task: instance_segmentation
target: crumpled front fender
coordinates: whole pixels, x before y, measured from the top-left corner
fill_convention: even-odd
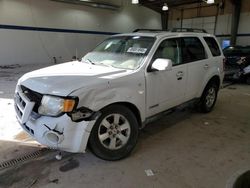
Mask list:
[[[142,122],[145,118],[145,85],[144,78],[137,79],[132,76],[128,78],[116,79],[111,81],[109,80],[104,84],[96,85],[91,87],[85,88],[80,89],[70,94],[73,96],[78,96],[79,100],[78,108],[85,107],[90,109],[96,112],[109,105],[115,103],[130,103],[137,107],[140,113],[141,118]]]

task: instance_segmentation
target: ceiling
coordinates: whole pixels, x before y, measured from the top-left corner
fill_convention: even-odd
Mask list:
[[[204,1],[205,0],[139,0],[139,5],[141,5],[151,9],[160,13],[162,13],[162,7],[166,2],[169,7],[169,8],[178,6],[183,5],[195,3],[200,3]],[[114,10],[118,10],[121,6],[121,2],[124,0],[50,0],[53,1],[57,1],[67,3],[71,3],[76,4],[89,6],[99,8],[104,8]],[[129,3],[131,3],[132,0],[125,0]]]
[[[170,8],[173,7],[179,6],[182,5],[190,4],[195,3],[200,3],[204,1],[202,0],[139,0],[140,4],[154,10],[158,12],[162,12],[162,5],[163,7],[164,3],[168,3],[167,4]]]

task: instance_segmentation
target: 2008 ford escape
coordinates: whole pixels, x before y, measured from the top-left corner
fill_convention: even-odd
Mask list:
[[[160,32],[136,32],[134,33],[117,35],[109,38],[99,45],[91,52],[84,56],[81,61],[75,61],[49,67],[28,73],[21,77],[18,82],[15,93],[15,107],[18,121],[25,130],[40,143],[56,149],[72,152],[84,152],[88,142],[95,155],[106,160],[116,160],[126,157],[136,145],[139,129],[145,125],[150,118],[183,103],[194,99],[198,100],[200,109],[204,112],[210,112],[215,104],[218,92],[224,76],[223,63],[224,56],[214,36],[206,33]]]

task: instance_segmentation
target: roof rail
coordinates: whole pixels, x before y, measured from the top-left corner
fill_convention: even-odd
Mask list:
[[[133,31],[134,33],[137,32],[142,32],[140,31],[144,32],[142,31],[147,32],[165,32],[169,30],[167,30],[153,29],[137,29]]]
[[[203,33],[207,33],[207,31],[203,29],[191,28],[174,28],[170,31],[173,32],[192,32]]]

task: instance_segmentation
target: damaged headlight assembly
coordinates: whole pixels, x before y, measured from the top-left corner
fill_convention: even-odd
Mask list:
[[[79,122],[84,120],[85,121],[89,121],[97,119],[101,113],[99,112],[95,112],[85,107],[81,107],[77,109],[71,113],[69,113],[70,117],[71,117],[72,121]]]
[[[91,117],[93,113],[94,112],[84,107],[82,107],[78,109],[74,112],[70,114],[72,115],[70,115],[73,121],[78,121],[86,119]]]
[[[44,95],[42,99],[40,107],[38,108],[38,112],[40,115],[51,116],[58,116],[64,113],[72,112],[74,109],[77,103],[77,99],[75,98],[66,98],[58,97],[54,96]]]
[[[72,121],[77,122],[84,121],[82,120],[89,121],[96,119],[100,114],[99,112],[95,112],[85,107],[81,107],[77,109],[76,108],[76,107],[78,103],[78,99],[77,97],[71,98],[65,98],[47,95],[44,95],[42,99],[40,107],[38,109],[38,113],[41,115],[56,117],[57,117],[65,113],[66,113],[70,116]]]

